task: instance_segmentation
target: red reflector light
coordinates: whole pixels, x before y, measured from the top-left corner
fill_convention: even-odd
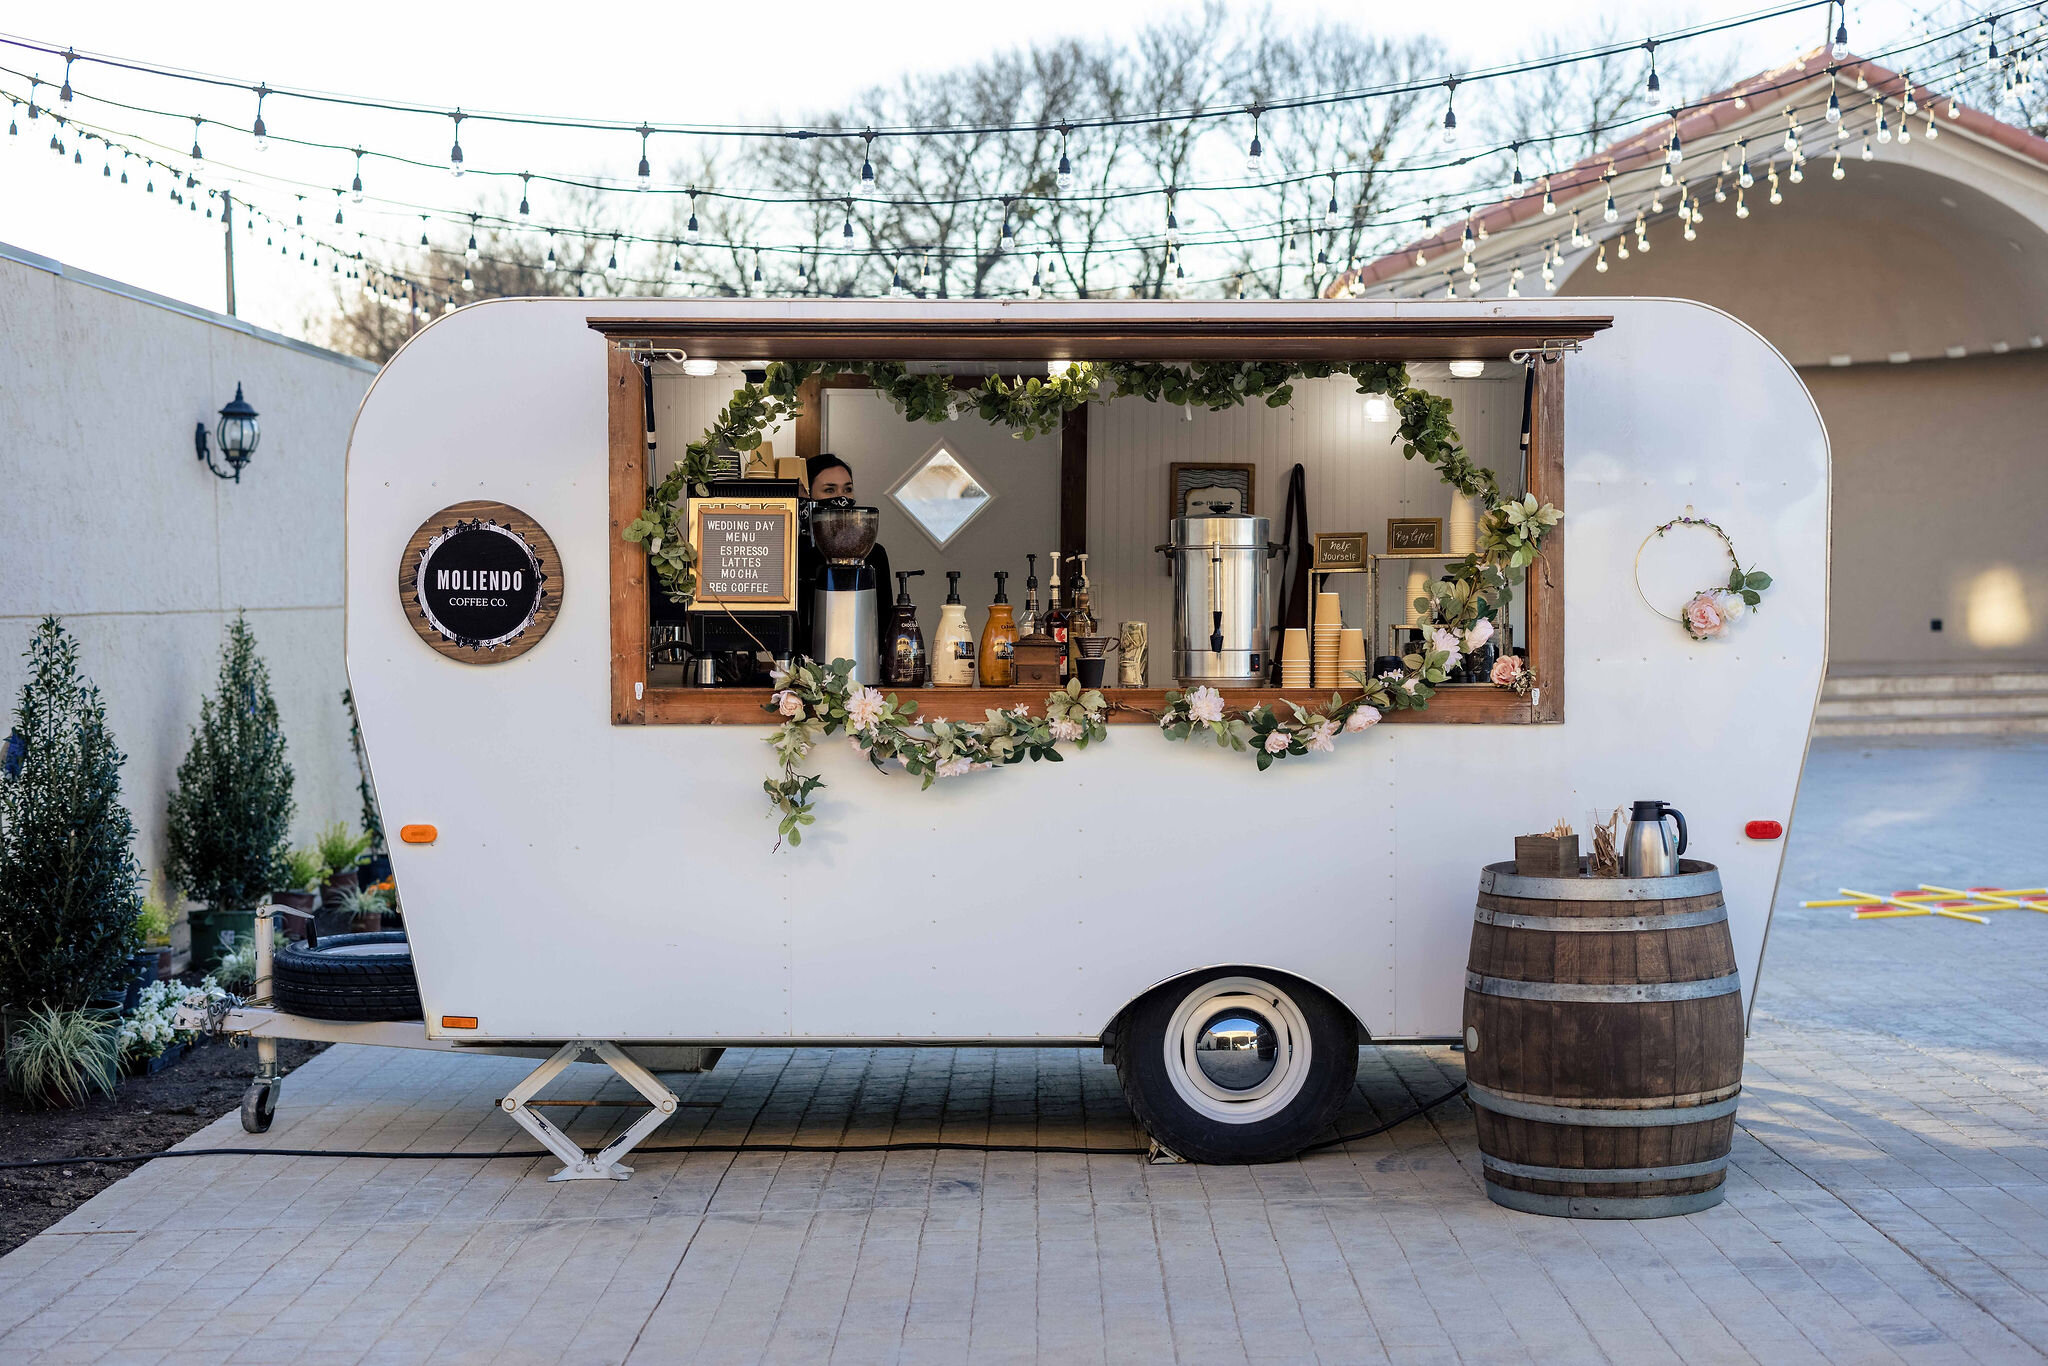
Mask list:
[[[1783,828],[1780,822],[1773,820],[1753,820],[1746,823],[1744,830],[1746,837],[1756,840],[1777,840],[1783,836]]]

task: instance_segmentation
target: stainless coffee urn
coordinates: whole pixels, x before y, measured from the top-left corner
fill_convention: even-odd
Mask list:
[[[1260,686],[1265,682],[1270,614],[1267,560],[1280,548],[1268,543],[1269,519],[1241,514],[1180,517],[1169,522],[1171,543],[1159,548],[1167,553],[1174,579],[1173,672],[1181,685]]]

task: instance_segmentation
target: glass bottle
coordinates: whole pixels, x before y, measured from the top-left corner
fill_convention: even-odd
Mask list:
[[[1051,571],[1048,587],[1048,604],[1042,628],[1045,634],[1051,637],[1059,648],[1059,684],[1063,687],[1071,675],[1071,664],[1068,653],[1069,615],[1061,603],[1060,556],[1056,550],[1050,557]]]

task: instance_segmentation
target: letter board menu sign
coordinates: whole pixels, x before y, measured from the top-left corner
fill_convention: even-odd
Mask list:
[[[796,544],[797,500],[793,498],[761,499],[697,499],[690,503],[690,538],[697,552],[697,588],[688,607],[692,611],[793,611],[796,606]]]
[[[400,600],[410,623],[427,644],[448,657],[471,663],[501,662],[526,652],[548,631],[559,609],[563,581],[560,563],[550,537],[529,516],[501,502],[479,501],[450,505],[421,525],[409,542],[401,561]]]

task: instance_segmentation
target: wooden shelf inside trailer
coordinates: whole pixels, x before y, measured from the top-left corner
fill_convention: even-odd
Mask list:
[[[767,707],[770,690],[735,688],[654,688],[646,690],[644,722],[650,724],[775,725],[782,719]],[[1522,724],[1538,720],[1531,699],[1485,684],[1454,684],[1438,689],[1426,710],[1387,712],[1384,721],[1400,723]],[[1025,702],[1041,716],[1046,692],[1032,687],[892,690],[898,697],[914,696],[922,716],[958,720],[982,720],[989,709],[1011,708]],[[1106,718],[1110,724],[1154,724],[1144,709],[1156,711],[1163,706],[1165,689],[1104,689],[1103,694],[1113,707]],[[1290,699],[1311,710],[1328,702],[1330,689],[1222,689],[1226,707],[1249,709],[1265,702],[1278,706]]]

